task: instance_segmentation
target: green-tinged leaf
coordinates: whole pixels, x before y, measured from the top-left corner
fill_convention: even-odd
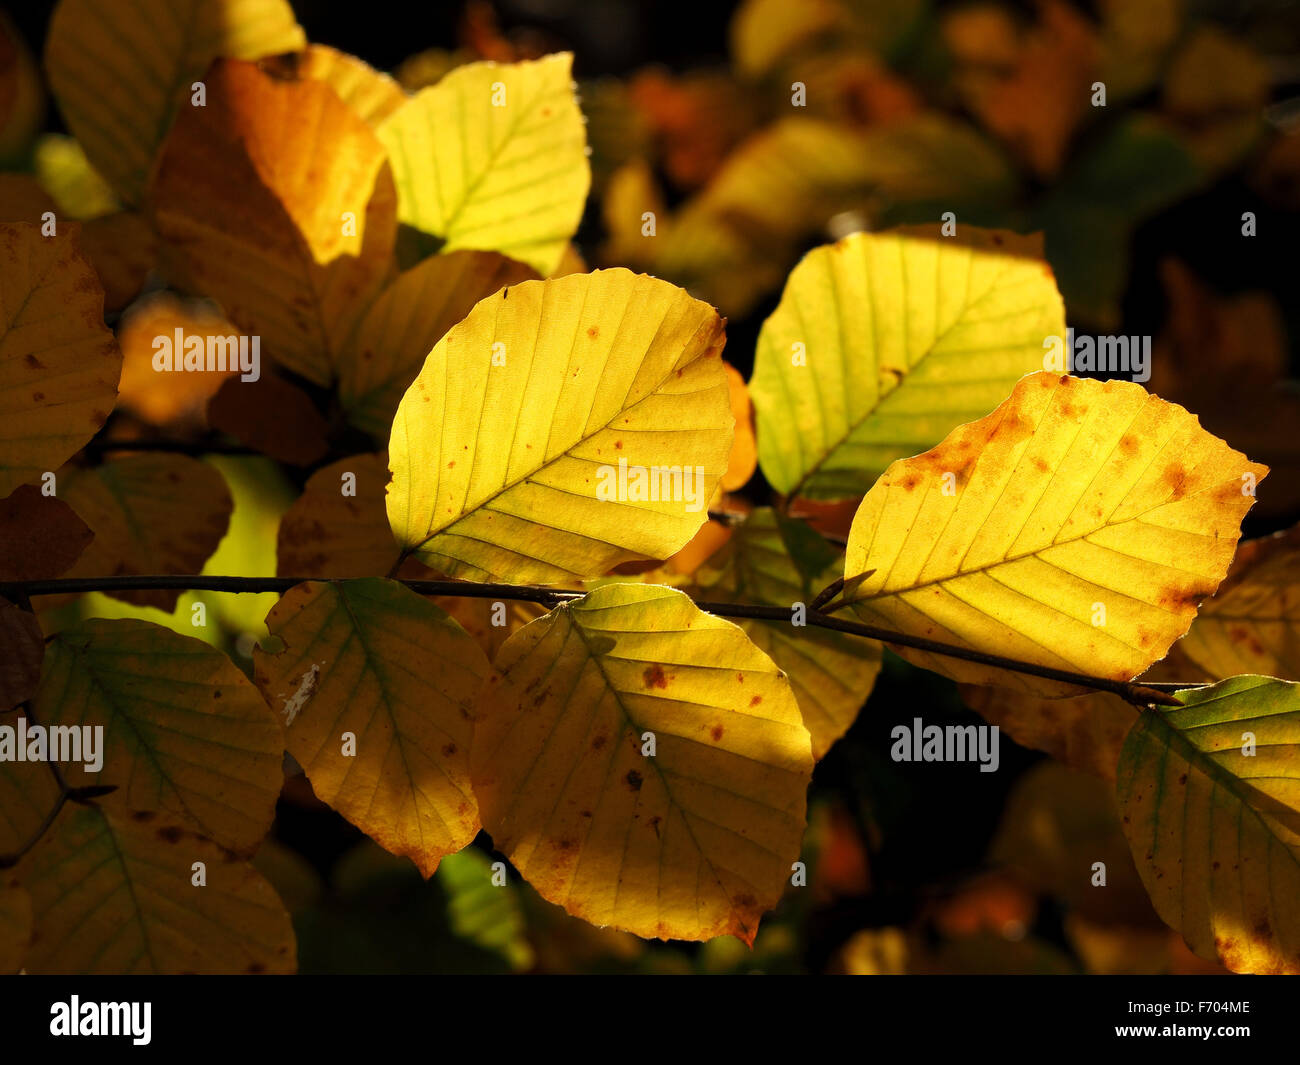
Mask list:
[[[818,759],[847,731],[870,693],[881,667],[881,644],[848,634],[805,625],[795,626],[793,611],[790,619],[778,622],[741,619],[735,623],[787,674],[805,724],[811,735],[813,755]],[[793,604],[810,602],[799,570],[782,535],[781,520],[771,509],[761,508],[752,512],[714,556],[705,562],[694,578],[699,597],[711,601],[755,603],[793,608]],[[814,593],[834,580],[834,568],[825,568],[816,574]],[[831,555],[831,567],[839,560]]]
[[[357,326],[340,365],[339,398],[352,423],[378,436],[386,436],[403,393],[415,378],[428,354],[447,331],[463,319],[478,301],[504,288],[538,276],[532,269],[494,252],[463,251],[432,256],[399,275],[376,299]]]
[[[59,226],[59,236],[45,237],[38,225],[0,222],[0,498],[7,496],[18,486],[57,469],[101,428],[113,406],[122,365],[121,351],[103,321],[104,291],[90,262],[80,250],[79,228],[74,222]]]
[[[474,785],[484,823],[497,846],[542,896],[585,920],[659,938],[705,939],[732,933],[752,944],[760,916],[776,904],[800,850],[812,760],[808,736],[786,676],[735,625],[699,611],[684,594],[661,586],[610,584],[527,625],[504,644],[480,704],[472,757]]]
[[[283,734],[259,692],[225,655],[204,643],[143,621],[91,619],[59,633],[48,645],[40,687],[34,703],[36,719],[45,725],[102,727],[102,769],[72,761],[61,768],[71,786],[114,785],[118,790],[99,801],[117,811],[155,811],[199,831],[224,847],[250,854],[270,827],[282,781]]]
[[[248,864],[200,836],[151,815],[68,804],[48,836],[19,866],[20,880],[31,895],[35,934],[24,965],[30,973],[77,974],[288,973],[295,968],[294,932],[287,912],[269,884]],[[204,886],[195,885],[201,863]]]
[[[248,59],[301,49],[306,41],[287,0],[137,0],[127,18],[115,0],[61,0],[52,17],[45,49],[45,66],[61,113],[89,159],[125,203],[135,206],[143,198],[150,167],[176,112],[190,101],[194,83],[201,80],[213,60],[220,56]]]
[[[94,538],[67,575],[79,577],[137,574],[198,574],[226,533],[233,504],[223,477],[213,466],[181,454],[136,454],[89,468],[69,468],[59,473],[59,494],[94,532]],[[111,592],[124,601],[171,611],[175,606],[180,592],[161,590]]]
[[[963,226],[961,243],[945,239],[932,227],[911,227],[884,234],[857,234],[812,252],[793,270],[778,308],[762,327],[750,389],[757,410],[760,463],[776,490],[816,498],[846,498],[865,493],[889,463],[932,446],[954,427],[991,411],[1020,377],[1043,366],[1045,337],[1066,335],[1063,306],[1052,277],[1042,260],[1040,240]]]
[[[666,282],[616,269],[523,283],[484,300],[437,344],[399,405],[388,450],[393,477],[386,500],[390,524],[403,552],[452,577],[551,582],[598,576],[625,560],[668,557],[686,543],[705,520],[707,503],[727,465],[734,423],[722,360],[723,324],[714,310]]]
[[[393,581],[370,579],[328,584],[313,582],[299,585],[286,594],[267,618],[268,629],[285,644],[275,653],[255,650],[255,681],[285,723],[287,750],[305,770],[316,794],[392,853],[410,857],[426,877],[433,875],[441,858],[470,844],[479,829],[477,808],[468,778],[473,706],[489,666],[477,643],[441,609]]]
[[[574,93],[569,52],[513,64],[475,63],[460,67],[411,98],[380,127],[379,134],[389,152],[399,196],[399,218],[403,223],[444,240],[443,250],[474,249],[499,251],[548,275],[555,270],[580,220],[590,182],[584,126]]]
[[[1234,972],[1300,974],[1300,684],[1246,675],[1207,688],[1182,692],[1183,708],[1160,707],[1143,714],[1124,744],[1117,781],[1124,830],[1148,892],[1162,919],[1180,932],[1198,956],[1217,959]]]
[[[863,500],[853,521],[845,558],[846,600],[867,624],[1053,668],[1118,680],[1130,680],[1159,660],[1190,625],[1199,602],[1214,591],[1228,570],[1244,516],[1254,501],[1254,484],[1268,472],[1201,428],[1195,416],[1130,382],[1089,380],[1042,372],[1026,376],[992,415],[955,429],[940,445],[921,455],[893,463]],[[1077,693],[1069,686],[914,649],[898,648],[909,661],[962,681],[995,684],[1052,695]]]
[[[493,882],[494,872],[487,857],[472,847],[445,858],[439,867],[438,882],[448,897],[448,919],[456,935],[500,956],[517,972],[532,968],[535,953],[527,939],[524,916],[515,887],[508,883],[499,886]]]

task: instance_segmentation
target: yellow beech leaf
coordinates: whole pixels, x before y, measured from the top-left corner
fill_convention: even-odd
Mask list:
[[[856,234],[810,252],[791,273],[779,305],[761,330],[750,389],[758,416],[759,459],[767,479],[780,492],[817,499],[847,498],[865,493],[889,463],[932,446],[954,427],[991,411],[1020,377],[1043,366],[1045,337],[1066,335],[1063,304],[1050,270],[1041,258],[1041,238],[963,226],[961,243],[940,238],[936,226],[909,227],[881,234]]]
[[[47,648],[41,684],[34,703],[36,720],[47,726],[103,726],[102,766],[96,773],[77,762],[62,767],[70,786],[115,785],[119,790],[97,801],[116,810],[156,811],[193,828],[225,847],[249,854],[269,829],[282,782],[283,735],[260,693],[226,655],[201,641],[143,621],[91,619],[58,633]]]
[[[727,376],[731,408],[735,423],[734,437],[727,468],[719,483],[721,489],[730,492],[739,490],[751,479],[757,468],[757,443],[755,434],[753,406],[744,377],[732,366],[724,361],[724,369]]]
[[[74,223],[60,225],[57,237],[43,237],[39,226],[25,223],[0,223],[0,499],[20,485],[55,470],[91,439],[105,421],[114,404],[122,359],[112,335],[103,322],[103,290],[88,259],[79,249],[79,227]]]
[[[74,577],[138,574],[198,574],[226,533],[233,504],[223,477],[213,466],[181,454],[147,453],[117,459],[92,468],[69,468],[58,474],[59,494],[96,535],[67,576]],[[180,593],[176,591],[112,591],[113,596],[132,603],[173,610]]]
[[[1144,884],[1160,917],[1179,932],[1201,958],[1218,958],[1232,972],[1300,974],[1300,685],[1259,676],[1240,676],[1207,688],[1180,692],[1184,707],[1158,707],[1142,714],[1125,743],[1116,781],[1124,829]]]
[[[1268,538],[1243,542],[1231,570],[1214,597],[1203,604],[1196,620],[1178,647],[1215,680],[1248,673],[1300,680],[1300,525]]]
[[[325,82],[360,118],[375,128],[403,105],[409,97],[394,79],[376,70],[357,57],[320,44],[309,44],[304,51],[273,56],[262,60],[260,66],[269,73],[287,80],[311,79]]]
[[[388,519],[403,552],[454,578],[552,583],[604,574],[618,564],[636,558],[666,558],[686,543],[705,520],[708,501],[727,464],[733,429],[727,381],[722,366],[723,324],[714,310],[666,282],[616,269],[523,283],[484,300],[436,345],[398,407],[388,449],[393,478],[387,494]]]
[[[571,75],[572,54],[562,53],[513,64],[482,62],[459,67],[413,97],[380,127],[379,134],[388,150],[399,195],[400,221],[443,240],[443,250],[476,249],[500,251],[548,276],[555,270],[582,216],[592,174],[585,154],[586,137]]]
[[[1120,752],[1128,732],[1136,719],[1137,709],[1118,696],[1100,691],[1070,698],[1048,698],[1025,692],[989,686],[961,685],[962,700],[987,721],[997,726],[1018,744],[1045,752],[1066,766],[1084,770],[1108,780],[1114,780]]]
[[[470,844],[479,829],[477,805],[470,787],[469,762],[473,708],[490,664],[474,640],[441,609],[394,581],[370,579],[333,583],[306,583],[291,589],[267,617],[268,629],[285,643],[275,654],[255,649],[255,681],[285,722],[288,752],[303,766],[315,794],[393,854],[410,857],[427,879],[436,870],[440,859]],[[353,735],[351,751],[342,737]]]
[[[800,850],[812,763],[809,739],[786,676],[732,623],[702,612],[678,590],[645,585],[610,584],[527,625],[504,644],[481,700],[472,753],[473,779],[485,828],[497,846],[544,898],[596,925],[612,925],[648,938],[707,939],[730,933],[752,944],[762,914],[776,904]]]
[[[48,835],[19,867],[20,880],[31,895],[35,933],[24,964],[31,973],[166,974],[290,973],[297,967],[295,939],[290,918],[271,885],[252,867],[206,839],[144,811],[133,814],[68,803]],[[205,885],[194,886],[195,862],[203,864]]]
[[[6,870],[0,877],[0,974],[15,974],[20,968],[30,940],[32,924],[31,899],[11,871]]]
[[[340,365],[339,398],[352,423],[380,437],[388,433],[401,396],[414,379],[427,355],[452,326],[463,320],[477,302],[505,287],[538,277],[533,269],[493,252],[465,251],[430,256],[396,278],[378,297],[359,322]]]
[[[170,266],[185,287],[216,298],[232,321],[260,339],[262,353],[317,384],[329,384],[336,372],[336,358],[357,318],[387,279],[396,235],[396,200],[383,149],[374,132],[323,81],[280,81],[251,63],[221,59],[207,72],[207,106],[183,109],[163,146],[150,189],[150,208]]]
[[[1268,472],[1201,428],[1194,416],[1129,382],[1088,380],[1041,372],[1024,377],[992,415],[958,428],[929,452],[893,463],[863,500],[853,521],[845,561],[846,599],[865,623],[1031,663],[1116,680],[1129,680],[1147,669],[1189,628],[1200,600],[1211,595],[1229,568],[1241,522],[1254,500],[1254,484]],[[904,658],[961,681],[996,684],[1048,694],[1075,694],[1076,689],[1054,682],[901,647]]]
[[[177,111],[190,106],[195,83],[201,81],[213,60],[219,56],[248,59],[301,49],[306,41],[287,0],[137,0],[128,19],[114,0],[61,0],[52,16],[45,51],[45,66],[61,113],[92,165],[102,174],[125,204],[136,205],[142,200],[153,159]]]
[[[736,622],[759,648],[787,673],[811,737],[814,757],[820,759],[847,730],[870,693],[881,667],[881,644],[857,636],[809,626],[796,627],[791,620],[777,622],[741,619]],[[694,580],[701,599],[713,601],[754,603],[792,608],[795,603],[808,601],[799,572],[782,537],[774,511],[760,507],[738,526],[717,554],[704,563]],[[815,584],[815,591],[830,583],[836,574],[828,570]]]

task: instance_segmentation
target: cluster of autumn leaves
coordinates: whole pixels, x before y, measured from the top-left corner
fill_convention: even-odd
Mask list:
[[[274,891],[247,860],[271,827],[287,751],[321,800],[427,876],[484,828],[522,877],[573,915],[654,938],[754,937],[799,860],[812,767],[853,722],[881,667],[881,645],[822,628],[711,616],[694,599],[794,608],[839,576],[844,590],[827,606],[888,630],[1100,677],[1221,681],[1171,710],[1138,714],[1123,701],[933,654],[899,653],[969,686],[971,705],[1020,741],[1116,780],[1127,838],[1157,910],[1197,951],[1242,971],[1294,971],[1300,953],[1300,869],[1295,756],[1300,716],[1296,677],[1294,535],[1233,548],[1265,470],[1138,385],[1040,373],[1045,337],[1066,335],[1062,300],[1036,240],[963,224],[956,240],[929,225],[847,237],[802,259],[760,335],[750,383],[722,362],[723,324],[715,308],[668,282],[616,268],[587,273],[571,246],[590,184],[587,138],[567,56],[458,66],[413,95],[353,58],[307,42],[279,0],[188,0],[104,38],[105,0],[62,0],[44,56],[51,88],[81,153],[67,163],[112,206],[77,228],[62,204],[78,195],[48,178],[0,174],[7,220],[0,224],[0,507],[5,581],[201,571],[232,522],[231,480],[213,464],[168,453],[76,460],[118,403],[175,414],[169,393],[129,351],[171,331],[256,333],[275,368],[255,384],[224,380],[208,406],[209,423],[287,465],[316,466],[343,425],[388,446],[319,466],[278,523],[277,573],[306,579],[273,605],[249,678],[219,649],[141,619],[97,617],[55,625],[64,597],[36,596],[36,615],[3,602],[4,699],[44,725],[103,724],[108,744],[102,773],[0,762],[0,855],[25,853],[0,886],[0,968],[46,971],[286,971],[294,966],[293,928]],[[594,491],[602,467],[698,467],[719,523],[677,499],[604,501]],[[560,607],[419,595],[389,577],[436,576],[572,588]],[[782,159],[879,158],[814,124],[795,123]],[[754,509],[737,495],[760,464],[781,505]],[[134,298],[147,273],[176,290],[141,299],[110,332],[102,316]],[[118,598],[170,610],[178,593],[135,589]],[[711,230],[684,211],[671,230],[705,239]],[[769,269],[782,255],[745,245],[742,260]]]

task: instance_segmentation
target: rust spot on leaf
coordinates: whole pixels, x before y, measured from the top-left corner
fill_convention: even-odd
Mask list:
[[[641,789],[643,781],[641,774],[635,770],[629,770],[625,777],[625,781],[631,791],[637,792]]]
[[[643,673],[645,687],[650,688],[666,688],[668,684],[668,679],[665,675],[661,666],[655,664],[646,668]]]
[[[723,726],[715,724],[711,729],[710,735],[715,742],[720,741],[725,731]]]

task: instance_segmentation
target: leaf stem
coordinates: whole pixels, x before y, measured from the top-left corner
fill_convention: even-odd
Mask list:
[[[814,608],[806,610],[806,625],[832,630],[1089,689],[1114,693],[1137,707],[1153,704],[1181,706],[1168,689],[1198,685],[1148,685],[1088,675],[995,655],[835,617]],[[134,575],[126,576],[65,578],[0,582],[0,594],[13,600],[21,596],[133,590],[198,590],[231,593],[285,592],[294,586],[312,580],[330,581],[338,578],[248,577],[192,575]],[[460,597],[528,601],[551,608],[584,597],[584,591],[540,586],[443,580],[395,579],[418,594]],[[716,602],[694,599],[699,609],[726,618],[790,623],[793,615],[789,607],[755,604]]]

